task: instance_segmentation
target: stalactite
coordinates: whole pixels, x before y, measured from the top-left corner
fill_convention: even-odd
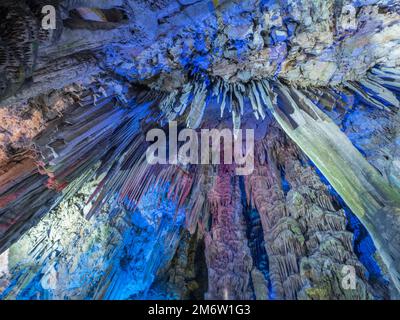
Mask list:
[[[197,129],[201,122],[206,106],[207,91],[207,87],[205,82],[201,83],[195,83],[193,91],[194,91],[193,95],[194,95],[191,105],[191,109],[187,117],[186,123],[189,128]]]
[[[120,95],[83,95],[74,110],[64,112],[63,117],[53,122],[34,140],[35,152],[31,157],[30,170],[47,182],[40,190],[43,202],[52,199],[52,205],[37,209],[33,215],[39,218],[65,197],[73,194],[87,177],[101,175],[102,179],[88,201],[92,204],[86,213],[87,218],[97,214],[106,204],[121,205],[130,210],[135,209],[143,197],[153,185],[168,186],[168,197],[182,206],[187,205],[186,224],[193,234],[198,225],[207,221],[208,211],[215,212],[219,205],[207,192],[207,184],[214,184],[207,171],[197,170],[189,174],[179,166],[151,166],[146,163],[144,155],[146,146],[143,135],[131,134],[140,127],[142,119],[154,117],[150,112],[143,112],[150,105],[159,104],[164,116],[158,118],[161,124],[165,119],[173,119],[185,113],[185,104],[192,100],[187,116],[188,125],[199,126],[206,108],[206,101],[210,86],[204,82],[195,82],[183,88],[183,93],[174,92],[167,96],[151,92],[134,96],[131,101]],[[313,235],[305,236],[302,230],[309,228],[317,232],[344,231],[345,218],[337,214],[330,198],[325,194],[313,189],[308,189],[291,201],[304,201],[304,205],[292,212],[288,211],[285,196],[280,186],[279,166],[288,167],[287,163],[282,162],[279,149],[287,148],[286,142],[274,136],[272,145],[267,139],[260,140],[256,149],[257,164],[255,173],[246,178],[246,191],[251,202],[259,211],[263,227],[266,246],[270,261],[270,276],[273,294],[278,298],[298,298],[303,278],[299,278],[300,270],[293,262],[299,260],[312,245],[314,249],[320,245],[318,236]],[[285,125],[298,126],[308,117],[314,121],[327,121],[327,117],[309,101],[303,93],[293,88],[289,89],[281,85],[271,86],[268,81],[253,82],[248,86],[229,86],[218,80],[222,91],[221,104],[230,102],[234,118],[234,129],[238,129],[236,117],[240,117],[245,94],[251,95],[250,101],[261,118],[268,109],[274,114],[276,100],[272,97],[283,96],[291,106],[280,107],[279,113],[286,118],[281,124],[290,133]],[[292,166],[293,174],[304,184],[317,181],[315,177],[303,174],[302,166]],[[345,249],[351,251],[349,237],[343,234],[340,238]],[[7,194],[3,199],[6,205],[11,200],[21,202],[17,192],[12,200]],[[334,254],[338,249],[326,249],[327,254]],[[292,197],[294,190],[292,185],[287,196]],[[11,223],[6,221],[7,214],[3,214],[4,224]],[[338,260],[351,259],[347,254]],[[4,244],[4,249],[11,243],[8,239]],[[73,149],[79,151],[74,154],[69,151]],[[194,98],[190,97],[192,88]],[[26,173],[20,179],[26,179]],[[56,126],[59,131],[52,131]],[[293,279],[292,285],[288,279]],[[117,155],[119,160],[114,162]]]

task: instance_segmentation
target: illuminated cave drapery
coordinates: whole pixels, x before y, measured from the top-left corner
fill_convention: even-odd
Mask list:
[[[397,299],[400,288],[400,239],[399,92],[398,45],[399,7],[390,1],[355,2],[303,1],[299,8],[294,1],[245,1],[241,4],[231,1],[99,1],[60,1],[60,13],[64,28],[53,34],[34,33],[14,43],[9,28],[2,29],[1,65],[4,78],[1,96],[2,141],[0,159],[0,299]],[[236,176],[235,165],[151,165],[146,162],[146,132],[152,128],[167,128],[171,120],[177,121],[179,128],[208,129],[255,129],[254,171],[248,176]],[[39,1],[27,1],[19,7],[3,5],[9,13],[24,12],[26,22],[11,24],[23,30],[36,29]],[[343,266],[353,267],[356,272],[356,289],[348,290],[342,287]],[[13,61],[8,48],[18,53]]]

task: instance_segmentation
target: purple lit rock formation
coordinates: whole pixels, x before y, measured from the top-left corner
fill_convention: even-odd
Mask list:
[[[0,299],[399,299],[400,277],[400,9],[398,1],[269,0],[221,1],[165,0],[161,1],[123,0],[7,1],[0,3]],[[168,132],[170,121],[176,121],[179,128],[206,129],[255,129],[254,171],[244,176],[236,175],[236,164],[148,164],[146,133],[156,127]],[[43,31],[41,7],[49,2],[56,8],[57,30]],[[343,286],[346,270],[354,270],[355,287],[350,289]]]

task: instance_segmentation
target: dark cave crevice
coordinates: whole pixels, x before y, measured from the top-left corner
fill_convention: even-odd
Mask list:
[[[243,177],[240,177],[239,182],[241,192],[241,196],[243,209],[243,213],[246,223],[247,228],[246,232],[248,240],[248,246],[249,246],[254,265],[263,275],[267,283],[268,287],[269,298],[272,299],[272,289],[271,282],[269,276],[269,268],[268,255],[265,248],[264,234],[259,214],[257,210],[253,208],[248,204],[245,189],[244,181]]]

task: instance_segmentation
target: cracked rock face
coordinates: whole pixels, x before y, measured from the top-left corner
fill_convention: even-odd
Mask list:
[[[45,31],[41,26],[43,0],[3,1],[0,8],[0,299],[297,299],[397,299],[400,291],[400,99],[400,8],[398,1],[304,0],[249,0],[243,1],[169,0],[157,1],[135,0],[66,0],[48,1],[56,10],[57,29]],[[231,129],[236,139],[241,129],[254,129],[254,153],[249,156],[255,169],[244,175],[237,175],[238,163],[195,164],[183,162],[150,164],[145,155],[151,144],[146,137],[150,129],[162,129],[172,139],[168,130],[173,120],[179,129],[190,128],[199,140],[202,129]],[[232,151],[234,145],[225,145],[220,151]]]

